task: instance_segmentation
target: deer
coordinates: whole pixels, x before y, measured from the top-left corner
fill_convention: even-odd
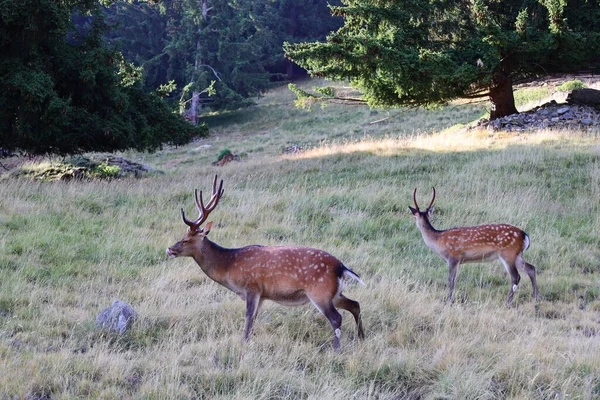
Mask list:
[[[430,219],[436,194],[435,187],[433,187],[433,198],[425,211],[420,210],[416,200],[417,187],[413,193],[414,208],[409,206],[409,209],[415,218],[416,225],[420,232],[426,245],[447,262],[449,269],[449,277],[448,281],[449,291],[446,303],[453,303],[453,294],[458,265],[463,263],[474,262],[486,262],[498,259],[502,262],[511,279],[511,286],[506,303],[507,305],[511,303],[520,280],[520,276],[517,268],[524,270],[531,280],[534,300],[539,300],[535,267],[524,260],[523,252],[528,249],[530,242],[529,236],[523,230],[508,224],[490,224],[466,227],[460,227],[444,230],[437,230],[431,224]]]
[[[322,250],[297,246],[273,246],[251,245],[239,248],[224,248],[207,238],[213,225],[212,221],[201,227],[218,204],[224,192],[222,179],[217,188],[217,176],[215,175],[212,188],[212,195],[208,203],[204,204],[201,191],[195,189],[194,196],[199,216],[196,220],[188,220],[182,207],[181,216],[188,229],[182,239],[166,249],[166,253],[169,258],[182,257],[192,257],[209,278],[237,294],[246,304],[244,342],[248,342],[254,321],[264,300],[270,300],[285,306],[299,306],[311,302],[321,314],[327,318],[333,329],[333,349],[338,352],[340,345],[342,317],[338,309],[347,310],[352,314],[356,323],[359,339],[364,339],[364,335],[359,302],[350,299],[341,294],[344,287],[344,278],[350,278],[363,285],[365,284],[357,274],[332,255]]]

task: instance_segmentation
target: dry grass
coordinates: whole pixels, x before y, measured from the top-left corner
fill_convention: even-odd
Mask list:
[[[126,154],[164,170],[166,174],[143,179],[106,182],[37,183],[23,180],[2,180],[0,192],[0,398],[55,398],[400,399],[502,399],[598,398],[600,394],[600,250],[600,144],[597,133],[553,132],[513,135],[443,129],[454,124],[470,122],[464,110],[418,111],[410,118],[399,117],[373,128],[369,109],[339,116],[335,107],[306,114],[283,104],[232,114],[233,124],[218,120],[211,139],[155,154]],[[309,306],[289,309],[268,302],[260,312],[251,341],[242,345],[244,303],[232,293],[210,281],[190,259],[167,260],[163,251],[184,233],[178,209],[193,210],[192,189],[207,189],[215,172],[225,179],[226,194],[214,214],[213,241],[231,248],[249,244],[298,244],[326,249],[361,275],[367,286],[349,284],[345,293],[361,303],[367,340],[355,341],[355,325],[345,312],[341,353],[330,350],[331,332],[326,320]],[[425,198],[434,184],[438,191],[435,225],[440,228],[503,221],[523,227],[533,242],[525,257],[538,268],[542,301],[534,306],[529,281],[524,279],[511,308],[503,305],[510,283],[500,263],[474,264],[460,268],[453,306],[445,306],[447,267],[424,244],[407,209],[415,186]],[[141,316],[131,332],[121,337],[96,332],[94,317],[117,298],[131,303]],[[248,155],[221,168],[209,166],[222,146]],[[312,147],[300,154],[283,154],[282,147],[299,139]],[[440,116],[435,132],[425,133],[414,123]],[[282,102],[267,96],[261,104]]]

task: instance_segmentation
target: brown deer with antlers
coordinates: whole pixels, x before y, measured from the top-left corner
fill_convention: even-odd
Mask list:
[[[535,267],[524,260],[522,254],[528,248],[530,243],[529,236],[519,228],[506,224],[493,224],[468,227],[461,227],[444,230],[436,230],[430,222],[429,218],[436,195],[435,188],[433,188],[433,198],[425,211],[420,211],[416,198],[417,188],[414,189],[413,198],[415,208],[408,206],[415,218],[416,224],[421,233],[426,245],[447,262],[449,267],[449,292],[447,303],[453,302],[453,292],[458,265],[467,262],[485,262],[500,259],[511,278],[512,285],[506,303],[510,305],[520,280],[520,276],[516,267],[523,269],[530,278],[533,288],[534,299],[538,301],[538,292]]]
[[[223,248],[207,238],[212,226],[212,221],[200,228],[223,195],[223,179],[217,189],[217,175],[213,182],[212,196],[208,203],[204,205],[201,192],[195,191],[195,202],[200,216],[194,221],[187,220],[182,207],[181,212],[183,221],[189,228],[183,239],[168,248],[166,252],[169,257],[192,257],[208,277],[239,295],[246,303],[245,329],[244,340],[248,340],[254,320],[264,299],[268,299],[284,305],[293,306],[302,305],[311,302],[329,321],[334,330],[333,345],[334,349],[339,350],[342,317],[337,308],[344,309],[350,312],[356,321],[359,339],[364,339],[359,303],[342,295],[344,277],[351,278],[364,285],[359,276],[330,254],[321,250],[303,247],[287,246],[267,246],[253,245],[240,248]]]

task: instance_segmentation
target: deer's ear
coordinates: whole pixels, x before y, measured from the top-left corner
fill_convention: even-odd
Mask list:
[[[418,213],[418,210],[412,207],[408,206],[409,209],[412,214],[415,215]]]
[[[209,233],[212,227],[213,223],[213,221],[209,221],[205,226],[202,231],[205,237]]]
[[[434,207],[430,207],[429,209],[428,207],[427,213],[430,218],[434,213],[435,209]]]

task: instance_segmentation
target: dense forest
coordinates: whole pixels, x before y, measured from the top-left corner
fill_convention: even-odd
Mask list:
[[[258,95],[276,82],[305,75],[304,71],[284,58],[282,47],[284,42],[324,40],[327,34],[341,26],[342,19],[332,17],[328,8],[328,2],[323,0],[232,1],[216,0],[168,0],[158,4],[138,1],[128,2],[118,2],[105,9],[110,30],[106,36],[109,42],[116,45],[127,59],[144,68],[145,87],[149,90],[171,82],[176,85],[172,98],[193,103],[186,105],[190,119],[197,118],[197,108],[203,105],[210,105],[211,109],[234,108],[251,102],[251,98]]]
[[[105,151],[128,149],[153,150],[164,144],[184,144],[195,136],[206,135],[207,129],[198,116],[208,107],[213,110],[244,106],[278,81],[296,78],[306,73],[283,57],[283,42],[323,40],[327,33],[342,26],[342,18],[332,18],[326,0],[276,1],[169,0],[160,1],[26,0],[17,2],[4,0],[0,4],[0,89],[0,147],[7,151],[23,151],[33,154],[55,153],[66,154],[92,150]]]

